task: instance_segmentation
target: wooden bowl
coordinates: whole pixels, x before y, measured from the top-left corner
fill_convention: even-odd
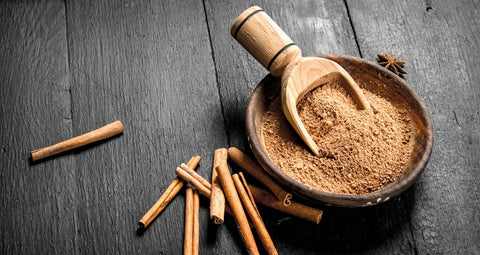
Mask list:
[[[358,58],[349,56],[327,55],[317,56],[330,59],[338,63],[360,84],[366,81],[376,81],[384,84],[391,89],[391,93],[395,93],[404,100],[411,113],[412,119],[417,125],[414,138],[416,143],[405,172],[393,182],[381,189],[370,193],[353,195],[334,194],[307,187],[283,173],[270,158],[265,148],[262,132],[262,119],[267,110],[269,105],[280,93],[280,79],[268,75],[260,82],[252,94],[246,111],[246,129],[249,142],[253,152],[260,165],[280,184],[287,190],[303,198],[316,202],[331,205],[349,207],[355,207],[368,206],[384,202],[404,191],[416,181],[427,164],[431,153],[433,141],[433,133],[431,120],[426,108],[412,88],[402,79],[393,73],[377,64]]]

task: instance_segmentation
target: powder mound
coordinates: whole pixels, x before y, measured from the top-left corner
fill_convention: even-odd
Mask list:
[[[339,81],[333,81],[315,89],[305,95],[297,105],[297,110],[308,132],[320,148],[321,157],[315,156],[297,135],[286,119],[281,108],[281,97],[276,98],[270,105],[268,110],[264,116],[262,130],[265,144],[268,154],[275,164],[286,174],[297,181],[312,188],[327,192],[339,194],[358,194],[367,193],[378,190],[392,182],[405,170],[414,146],[414,142],[412,138],[412,122],[409,113],[402,105],[366,89],[362,89],[373,110],[373,114],[357,109],[351,97]]]

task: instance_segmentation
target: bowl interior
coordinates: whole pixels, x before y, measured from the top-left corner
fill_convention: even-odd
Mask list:
[[[360,86],[372,80],[379,86],[386,86],[389,93],[383,96],[395,96],[396,100],[401,99],[411,114],[411,118],[415,123],[413,133],[415,146],[405,171],[393,182],[381,189],[371,193],[352,195],[334,194],[307,187],[283,173],[270,158],[265,148],[262,132],[263,115],[267,112],[269,104],[280,95],[280,79],[269,75],[262,80],[252,94],[247,108],[246,121],[247,134],[252,151],[260,164],[274,179],[288,190],[299,196],[316,202],[340,206],[356,207],[372,205],[386,201],[402,192],[413,184],[425,167],[431,154],[433,139],[432,124],[426,108],[418,96],[405,81],[386,69],[374,63],[354,57],[331,55],[320,55],[320,57],[331,59],[341,65],[353,78]]]

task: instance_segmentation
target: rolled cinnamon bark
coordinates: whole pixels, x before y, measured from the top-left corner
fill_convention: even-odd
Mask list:
[[[277,255],[278,253],[269,234],[259,213],[256,207],[255,202],[249,195],[247,191],[248,187],[246,182],[244,178],[241,179],[238,174],[234,174],[232,177],[237,190],[239,195],[248,214],[255,228],[265,250],[267,254],[272,255]]]
[[[298,217],[312,222],[319,223],[323,215],[323,211],[292,201],[290,205],[286,206],[280,201],[271,193],[269,191],[261,189],[252,185],[248,185],[253,196],[256,202],[265,206],[270,207],[276,210]]]
[[[179,167],[178,167],[175,172],[179,178],[180,178],[187,182],[193,186],[201,193],[205,196],[209,198],[211,197],[211,190],[203,185],[201,182],[181,168]]]
[[[225,202],[225,196],[220,183],[217,173],[215,169],[218,165],[227,163],[227,150],[224,148],[220,148],[215,151],[212,173],[211,198],[210,199],[210,218],[213,219],[215,224],[221,224],[224,222]]]
[[[199,251],[199,194],[198,192],[195,188],[193,191],[193,223],[192,244],[192,254],[194,255],[198,255]]]
[[[211,184],[207,181],[201,176],[192,169],[186,165],[182,163],[180,166],[180,168],[186,172],[200,182],[201,184],[209,189],[211,189]]]
[[[185,211],[185,217],[184,250],[184,255],[191,255],[193,252],[193,237],[194,221],[193,223],[194,217],[194,212],[193,189],[191,188],[187,188],[186,190]]]
[[[195,177],[192,176],[184,170],[180,168],[177,168],[176,171],[177,176],[194,187],[203,195],[210,199],[211,199],[211,191],[212,190],[207,187],[205,187],[202,183],[206,182],[209,183],[199,175]],[[225,207],[225,212],[233,216],[233,213],[230,207],[226,204]],[[200,181],[198,180],[202,179],[205,181]],[[207,185],[210,186],[212,185]]]
[[[285,206],[288,206],[292,197],[292,194],[286,191],[271,178],[260,165],[254,161],[249,157],[241,151],[235,147],[230,147],[228,150],[228,157],[237,165],[252,176],[257,180],[267,187],[278,199],[282,201]]]
[[[89,144],[98,141],[108,138],[123,132],[124,128],[121,122],[119,120],[114,122],[97,129],[76,137],[70,139],[56,144],[51,146],[31,151],[31,157],[32,161],[36,161],[65,151]]]
[[[269,191],[249,184],[248,186],[254,201],[265,206],[269,207],[306,220],[314,222],[318,224],[320,222],[323,212],[321,210],[304,205],[297,202],[291,201],[291,204],[295,204],[291,209],[290,206],[285,206],[283,202],[279,200]],[[180,168],[177,168],[176,174],[185,181],[189,183],[200,191],[204,195],[208,198],[211,198],[211,191],[203,185],[197,180]],[[233,215],[232,209],[226,203],[225,208],[225,212]],[[248,225],[253,226],[250,221]]]
[[[217,165],[216,170],[219,178],[227,200],[231,208],[238,227],[239,231],[244,243],[246,250],[249,254],[259,254],[259,252],[244,210],[231,176],[230,172],[226,164],[222,164],[218,166]]]
[[[158,200],[152,207],[139,221],[139,227],[145,228],[164,210],[169,203],[178,193],[183,187],[185,182],[178,177],[175,178],[168,187]],[[190,168],[195,169],[198,165],[201,158],[200,156],[193,156],[187,164]]]

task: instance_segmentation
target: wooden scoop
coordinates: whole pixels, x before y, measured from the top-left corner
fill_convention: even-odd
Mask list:
[[[282,78],[282,83],[281,95],[283,112],[290,123],[303,140],[314,153],[315,155],[320,156],[318,147],[306,130],[297,112],[297,104],[303,96],[313,89],[330,81],[341,79],[342,83],[350,94],[356,104],[358,109],[371,112],[370,106],[360,88],[347,72],[339,65],[331,60],[315,57],[302,57],[300,49],[270,17],[259,6],[253,6],[244,11],[235,21],[231,29],[231,35],[274,76]]]

